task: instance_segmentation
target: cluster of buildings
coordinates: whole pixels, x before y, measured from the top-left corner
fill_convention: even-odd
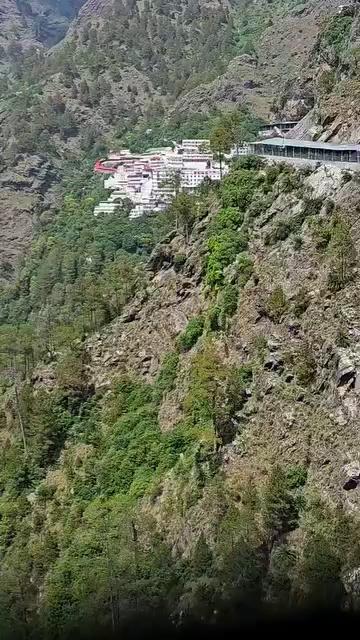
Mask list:
[[[210,150],[209,140],[193,140],[183,140],[181,144],[177,144],[173,147],[165,147],[154,149],[149,149],[145,154],[133,154],[128,150],[123,150],[118,153],[110,153],[107,159],[98,161],[95,165],[95,171],[107,175],[103,186],[111,192],[108,200],[97,205],[94,212],[96,216],[101,213],[112,213],[124,203],[128,202],[130,206],[130,218],[136,218],[147,214],[164,210],[172,200],[177,191],[184,190],[191,192],[199,186],[206,179],[217,182],[228,169],[226,165],[221,169]]]
[[[203,139],[184,140],[172,147],[163,147],[149,150],[142,154],[134,154],[127,150],[109,154],[108,158],[95,162],[95,171],[105,175],[104,187],[110,191],[109,198],[95,207],[94,214],[113,213],[126,202],[130,206],[129,218],[135,218],[165,210],[178,191],[185,190],[191,193],[205,180],[218,181],[229,169],[227,162],[221,167],[211,151],[209,140]],[[226,159],[248,153],[264,157],[269,160],[284,160],[293,163],[308,163],[337,164],[345,168],[357,168],[360,164],[360,144],[337,144],[295,139],[286,135],[297,126],[294,120],[263,125],[259,132],[260,139],[232,150]]]

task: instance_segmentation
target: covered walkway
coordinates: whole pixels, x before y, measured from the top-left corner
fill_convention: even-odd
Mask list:
[[[298,121],[281,121],[277,122],[269,123],[259,126],[259,136],[273,133],[274,135],[274,132],[285,133],[289,132],[292,129],[298,124]]]
[[[279,157],[297,160],[317,161],[323,163],[360,163],[360,145],[356,144],[344,144],[340,145],[328,143],[291,139],[279,138],[281,137],[254,142],[249,144],[249,153],[256,155],[271,157]]]

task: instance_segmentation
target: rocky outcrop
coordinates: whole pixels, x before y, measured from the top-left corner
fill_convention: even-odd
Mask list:
[[[269,14],[269,6],[259,1],[254,9],[255,13],[265,7],[263,18],[266,26],[258,39],[256,37],[251,43],[254,48],[254,54],[237,56],[229,63],[224,73],[210,83],[202,84],[179,98],[173,110],[183,112],[210,112],[214,104],[226,107],[245,102],[261,117],[269,120],[271,111],[277,112],[277,118],[290,120],[302,118],[313,106],[314,98],[313,80],[317,70],[313,52],[319,33],[326,18],[336,13],[341,0],[323,0],[323,2],[312,1],[278,15],[274,6]]]
[[[326,287],[328,256],[316,248],[312,228],[306,218],[296,233],[303,239],[299,246],[294,246],[293,236],[269,245],[265,240],[270,230],[282,220],[289,221],[297,217],[308,200],[320,198],[323,204],[317,215],[325,221],[330,215],[326,202],[333,200],[352,227],[355,250],[360,254],[360,225],[356,211],[360,201],[360,190],[356,180],[344,181],[341,169],[319,167],[304,179],[300,190],[283,193],[280,182],[274,189],[273,203],[257,217],[251,234],[250,251],[255,273],[240,294],[238,310],[233,319],[228,334],[217,337],[218,352],[224,362],[239,365],[252,363],[254,379],[246,394],[244,406],[237,417],[238,429],[224,468],[230,478],[248,468],[255,477],[279,459],[286,465],[298,465],[307,467],[312,482],[334,502],[341,501],[351,511],[360,509],[360,491],[344,491],[349,465],[359,458],[360,380],[360,306],[357,274],[353,282],[337,293],[329,294]],[[88,373],[96,388],[108,388],[113,378],[124,373],[152,382],[159,371],[165,354],[175,350],[177,336],[186,326],[189,319],[207,311],[209,297],[203,287],[201,271],[208,219],[198,222],[188,246],[177,236],[171,236],[152,253],[147,270],[149,281],[144,294],[125,309],[124,314],[104,331],[88,341],[87,348],[89,358]],[[165,432],[181,420],[192,353],[180,355],[180,371],[176,388],[164,397],[159,414],[159,424]],[[269,297],[276,287],[282,288],[286,302],[282,316],[272,316],[267,309]],[[178,271],[174,267],[174,256],[180,252],[185,256]],[[346,333],[346,346],[340,346],[339,330]],[[305,292],[306,304],[297,308],[298,301]]]
[[[12,278],[19,258],[28,247],[32,236],[34,225],[43,211],[51,208],[54,201],[54,194],[53,189],[58,179],[57,173],[53,165],[46,157],[34,155],[32,156],[18,156],[16,164],[13,168],[5,168],[0,174],[0,191],[1,195],[0,204],[0,279],[8,280]]]
[[[149,280],[145,291],[127,307],[121,317],[113,322],[104,332],[93,337],[87,343],[87,349],[90,359],[89,376],[97,388],[108,388],[114,376],[127,373],[132,376],[138,376],[148,381],[154,380],[165,355],[174,350],[177,336],[184,330],[189,320],[205,308],[207,304],[204,298],[201,284],[197,275],[187,276],[186,271],[191,260],[201,261],[199,244],[197,239],[197,229],[194,229],[193,242],[187,245],[174,234],[156,248],[149,260],[148,267]],[[174,254],[181,251],[185,258],[181,270],[175,270],[172,262]]]
[[[215,104],[220,104],[224,107],[230,107],[244,103],[250,104],[258,115],[266,119],[270,118],[270,108],[273,97],[271,88],[265,83],[263,74],[256,60],[249,56],[239,56],[230,62],[228,67],[224,74],[209,84],[201,85],[179,98],[174,107],[174,112],[210,112]]]
[[[51,46],[63,38],[72,19],[85,0],[63,0],[59,3],[52,0],[30,0],[30,2],[18,2],[14,0],[2,0],[0,10],[0,45],[7,47],[9,43],[15,40],[20,41],[23,48],[34,45]]]

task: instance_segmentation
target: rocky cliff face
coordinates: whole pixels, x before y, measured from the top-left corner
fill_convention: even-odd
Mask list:
[[[0,44],[5,47],[12,43],[17,42],[24,48],[34,45],[41,46],[51,46],[63,38],[71,21],[85,0],[62,0],[58,2],[54,0],[3,0],[0,9],[0,23],[1,29]]]
[[[113,539],[111,572],[124,551],[133,559],[134,539],[129,533],[129,516],[139,532],[139,551],[149,550],[153,558],[158,538],[168,551],[166,566],[181,566],[178,589],[168,605],[171,616],[195,612],[211,618],[214,606],[234,579],[236,594],[249,593],[248,575],[259,586],[258,599],[293,603],[337,585],[337,603],[358,595],[359,564],[358,537],[360,442],[359,434],[360,318],[359,310],[360,188],[356,174],[322,167],[296,170],[284,165],[262,166],[247,157],[221,183],[191,202],[197,215],[190,234],[175,229],[153,250],[135,297],[114,321],[84,341],[73,335],[49,354],[43,351],[47,363],[34,370],[31,380],[19,384],[20,410],[10,386],[2,397],[0,434],[5,460],[3,509],[12,507],[14,482],[23,500],[17,508],[15,542],[10,536],[14,521],[4,521],[4,565],[7,570],[19,546],[31,561],[21,577],[23,585],[31,584],[31,608],[38,599],[40,614],[57,621],[58,603],[69,601],[58,576],[66,576],[67,584],[90,583],[94,564],[103,560],[101,575],[107,577],[109,550],[101,541]],[[192,562],[202,544],[196,579],[209,585],[207,565],[220,582],[204,614],[207,593],[200,601],[193,596],[194,579],[182,581],[183,563]],[[23,479],[13,461],[25,465],[19,426],[21,409],[26,420],[29,458],[37,472],[33,480]],[[87,617],[99,584],[97,571],[85,599]],[[238,536],[241,552],[233,563],[234,536]],[[151,583],[146,593],[147,602],[159,592]],[[127,603],[128,578],[118,600]],[[102,596],[96,614],[110,601]],[[279,561],[291,556],[290,568]],[[75,616],[84,602],[76,600]],[[124,538],[113,538],[124,527]],[[324,586],[324,566],[330,579]],[[117,575],[123,578],[123,562]]]
[[[19,156],[14,166],[8,168],[4,166],[0,172],[0,190],[1,194],[0,213],[0,218],[2,222],[0,230],[0,280],[11,280],[18,262],[23,256],[30,243],[35,225],[44,210],[49,210],[54,202],[53,188],[58,180],[57,172],[49,160],[45,157],[35,155],[33,156]]]
[[[311,483],[336,504],[339,500],[351,511],[359,508],[360,498],[357,492],[347,493],[341,488],[351,468],[359,467],[360,440],[357,427],[360,411],[359,383],[360,377],[360,355],[359,276],[356,262],[348,269],[355,269],[348,285],[333,292],[329,288],[329,275],[332,265],[331,240],[321,234],[333,224],[340,212],[350,229],[354,244],[345,251],[360,254],[360,229],[359,225],[360,189],[356,176],[350,179],[338,169],[318,168],[298,183],[285,188],[281,174],[273,188],[273,197],[261,209],[261,214],[255,219],[250,237],[250,253],[255,272],[241,293],[237,310],[227,333],[215,337],[222,363],[236,365],[252,364],[254,375],[243,411],[238,417],[239,431],[233,442],[224,448],[225,470],[229,476],[240,474],[258,477],[276,461],[308,466]],[[211,301],[202,276],[206,246],[207,229],[213,213],[195,226],[190,244],[185,245],[179,237],[171,238],[156,249],[149,264],[149,284],[145,294],[128,307],[122,317],[88,342],[89,375],[96,388],[107,389],[114,377],[126,373],[148,381],[155,379],[165,354],[175,349],[177,337],[192,317],[207,313]],[[182,355],[177,389],[165,398],[160,413],[162,428],[168,429],[181,419],[192,357],[202,349],[203,337],[192,352]],[[183,255],[182,268],[176,266],[175,255]],[[233,266],[227,275],[231,282]]]
[[[180,98],[176,106],[181,110],[188,109],[192,111],[211,109],[214,103],[229,106],[240,101],[248,102],[258,114],[269,119],[271,110],[276,112],[278,117],[285,119],[301,119],[309,110],[313,104],[318,62],[314,56],[314,48],[324,23],[332,16],[336,15],[341,2],[337,0],[325,0],[321,2],[310,1],[298,5],[290,2],[261,3],[250,3],[245,14],[250,23],[248,40],[251,44],[251,53],[237,57],[230,62],[224,74],[209,84],[201,85]],[[243,10],[240,6],[238,19],[241,24]],[[236,20],[235,27],[239,24]]]

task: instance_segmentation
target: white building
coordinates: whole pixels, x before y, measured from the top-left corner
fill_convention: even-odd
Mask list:
[[[132,201],[133,207],[129,215],[132,219],[153,212],[157,212],[165,209],[171,201],[175,194],[177,175],[179,179],[179,187],[190,192],[197,188],[206,178],[215,181],[220,180],[220,167],[211,153],[209,140],[198,140],[185,140],[180,144],[175,144],[174,148],[168,147],[149,149],[145,154],[132,154],[126,149],[119,152],[111,152],[107,159],[98,161],[95,165],[95,171],[109,175],[103,184],[111,193],[107,202],[100,203],[95,209],[95,215],[104,212],[113,212],[126,200]],[[222,172],[227,173],[226,165]]]

